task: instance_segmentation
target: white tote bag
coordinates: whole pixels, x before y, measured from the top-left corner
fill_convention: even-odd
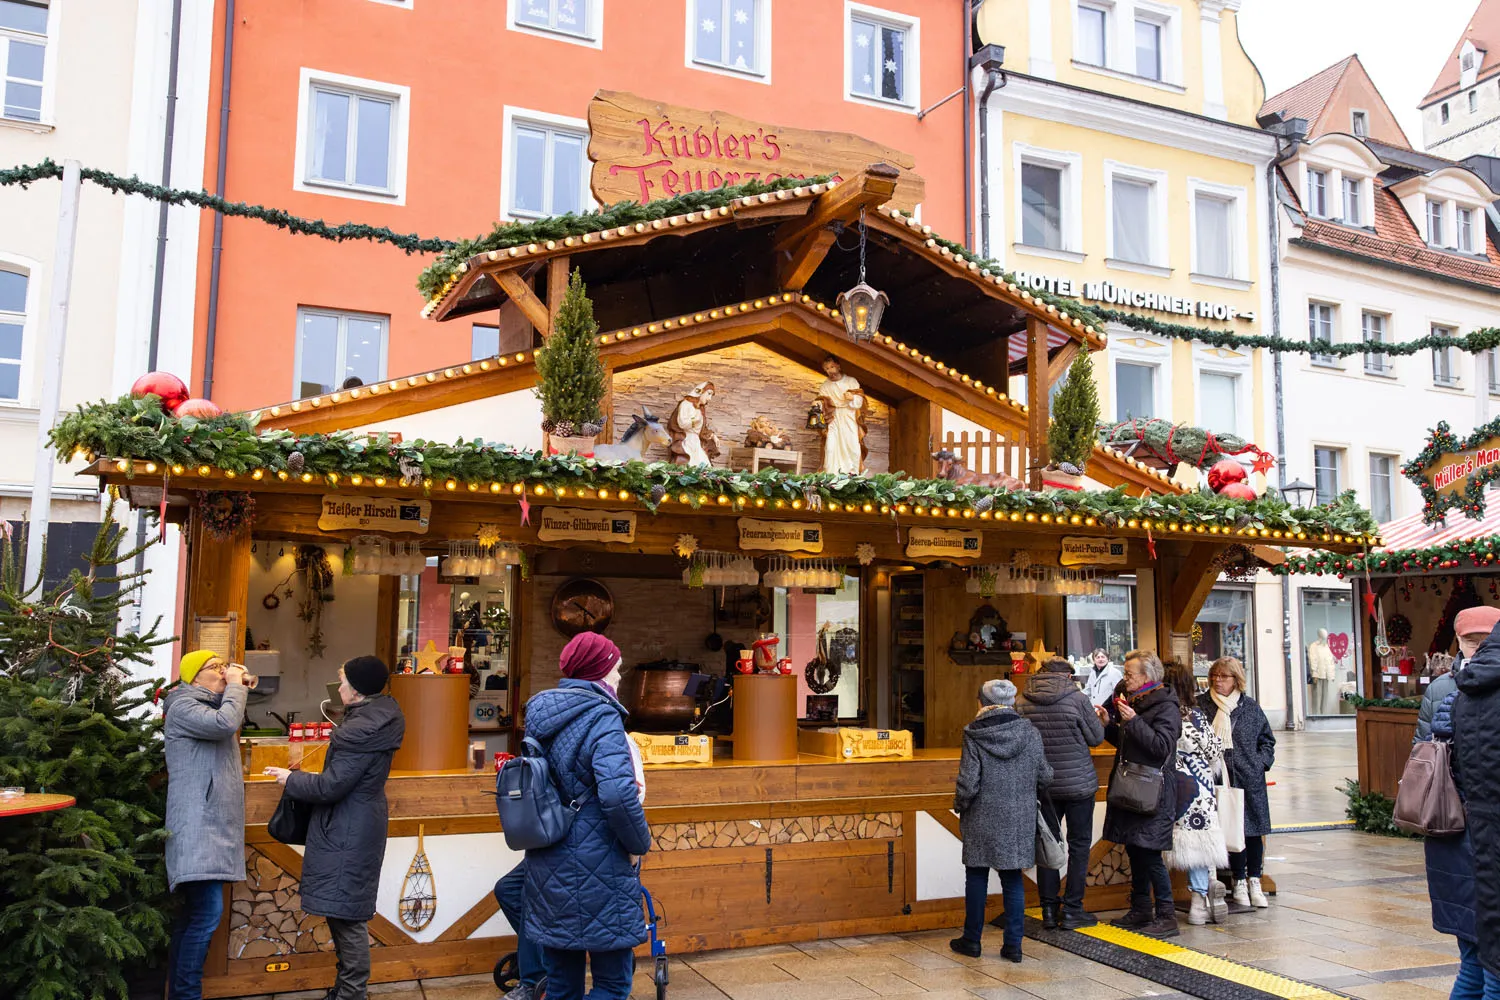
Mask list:
[[[1220,825],[1227,851],[1232,854],[1245,851],[1245,807],[1244,790],[1224,783],[1215,786],[1217,807]]]

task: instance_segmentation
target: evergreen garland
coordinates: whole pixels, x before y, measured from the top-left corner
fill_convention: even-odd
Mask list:
[[[1429,572],[1467,567],[1494,569],[1500,556],[1500,538],[1490,537],[1462,540],[1432,547],[1373,552],[1363,556],[1342,554],[1319,550],[1289,556],[1284,564],[1271,568],[1271,572],[1282,575],[1339,575],[1370,573],[1382,575],[1396,575],[1412,572]]]
[[[1201,470],[1208,469],[1222,458],[1251,452],[1259,456],[1265,454],[1259,447],[1231,434],[1217,434],[1205,429],[1183,424],[1175,424],[1163,418],[1138,418],[1117,423],[1098,425],[1100,443],[1121,450],[1138,442],[1156,458],[1169,466],[1183,462]]]
[[[597,435],[602,424],[600,405],[606,391],[606,376],[599,354],[597,339],[598,325],[579,270],[574,268],[557,316],[555,331],[535,354],[538,382],[535,393],[541,403],[545,429],[565,437]]]
[[[1092,454],[1100,412],[1090,350],[1080,349],[1071,365],[1067,378],[1054,401],[1048,437],[1049,454],[1054,465],[1066,463],[1083,470]]]
[[[170,641],[152,629],[140,633],[118,630],[122,609],[141,581],[138,575],[110,576],[114,566],[134,558],[136,552],[118,553],[123,531],[108,510],[90,553],[88,570],[47,593],[22,581],[20,548],[0,541],[0,784],[72,795],[77,805],[66,810],[0,820],[0,996],[22,1000],[127,997],[128,977],[162,958],[168,941],[168,904],[164,854],[165,782],[159,719],[148,700],[158,681],[129,679],[130,668],[149,667],[151,649]]]
[[[933,479],[919,479],[897,472],[861,476],[838,473],[792,475],[769,467],[756,473],[719,468],[656,463],[603,464],[577,455],[551,455],[475,439],[447,444],[422,440],[395,442],[387,435],[362,435],[347,431],[299,436],[282,429],[259,434],[244,417],[232,413],[206,420],[168,417],[155,396],[126,397],[112,403],[101,401],[65,415],[50,435],[60,455],[119,459],[128,475],[144,472],[147,461],[178,475],[195,476],[200,467],[246,475],[257,471],[279,478],[296,476],[337,487],[358,474],[365,481],[384,476],[393,488],[402,481],[402,465],[421,469],[424,489],[448,492],[524,487],[533,499],[581,489],[620,491],[653,512],[663,499],[692,505],[776,502],[799,506],[815,495],[822,503],[895,508],[899,505],[975,510],[980,498],[988,498],[993,516],[1097,518],[1110,527],[1134,519],[1193,527],[1250,528],[1310,536],[1371,534],[1377,525],[1348,490],[1333,503],[1300,510],[1272,495],[1244,502],[1207,493],[1130,496],[1122,488],[1106,491],[1010,491]],[[287,460],[294,453],[301,455],[300,472],[290,473]]]

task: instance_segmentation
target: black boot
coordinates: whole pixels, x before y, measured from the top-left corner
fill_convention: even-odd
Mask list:
[[[1124,916],[1117,918],[1110,923],[1114,926],[1132,929],[1138,929],[1151,923],[1155,918],[1150,896],[1143,897],[1132,895],[1130,909]]]
[[[1047,930],[1056,930],[1059,926],[1059,905],[1056,903],[1043,903],[1041,906],[1043,928]]]
[[[1171,938],[1179,936],[1180,932],[1178,927],[1174,900],[1168,899],[1163,901],[1159,900],[1156,905],[1154,919],[1147,925],[1138,929],[1140,933],[1162,938]]]
[[[1081,909],[1074,910],[1064,907],[1058,922],[1059,928],[1070,931],[1097,925],[1098,921],[1097,917]]]
[[[1006,945],[1002,947],[1000,954],[1002,958],[1015,963],[1021,963],[1023,959],[1022,953],[1020,945]]]
[[[982,949],[980,943],[961,936],[950,940],[950,949],[955,952],[973,958],[981,957]]]

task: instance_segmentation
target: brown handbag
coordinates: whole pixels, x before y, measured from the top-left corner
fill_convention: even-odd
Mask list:
[[[1450,771],[1451,744],[1446,741],[1433,740],[1417,743],[1412,749],[1400,782],[1393,812],[1393,823],[1407,833],[1432,837],[1450,836],[1463,832],[1466,825],[1465,810]]]

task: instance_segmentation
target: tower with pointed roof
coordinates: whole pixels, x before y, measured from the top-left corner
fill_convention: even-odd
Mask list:
[[[1423,142],[1427,151],[1454,161],[1475,154],[1500,155],[1500,0],[1480,0],[1464,31],[1445,60],[1433,84],[1419,106],[1422,112]]]

